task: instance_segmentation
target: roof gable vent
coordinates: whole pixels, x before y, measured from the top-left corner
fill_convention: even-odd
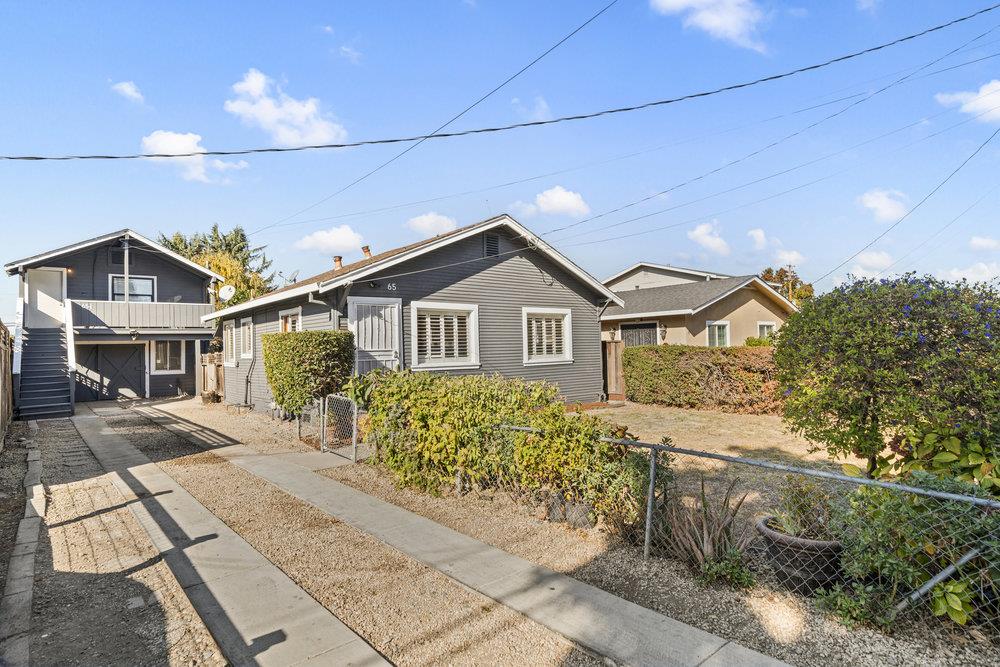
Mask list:
[[[484,257],[494,257],[499,256],[500,252],[499,250],[500,242],[499,236],[495,234],[484,234]]]

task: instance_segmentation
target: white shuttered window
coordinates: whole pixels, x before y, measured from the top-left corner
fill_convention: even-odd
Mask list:
[[[572,362],[572,338],[571,313],[569,309],[549,308],[526,308],[522,308],[523,350],[523,360],[525,364],[556,363]]]
[[[477,305],[428,302],[411,302],[411,330],[413,367],[418,369],[427,368],[431,369],[471,367],[478,366],[478,309]]]

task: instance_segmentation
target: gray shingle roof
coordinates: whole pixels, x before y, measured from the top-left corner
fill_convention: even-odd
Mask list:
[[[694,311],[754,278],[751,274],[715,280],[707,280],[675,285],[616,292],[625,302],[624,308],[613,304],[605,310],[604,316],[619,316],[642,313],[674,311]]]

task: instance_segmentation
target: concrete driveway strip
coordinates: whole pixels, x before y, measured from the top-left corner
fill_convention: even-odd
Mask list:
[[[141,501],[128,505],[157,548],[229,661],[237,665],[287,665],[312,664],[349,665],[388,665],[383,657],[200,503],[170,477],[85,406],[78,406],[73,422],[81,436],[126,498],[137,498]]]
[[[303,466],[281,455],[262,455],[242,444],[221,445],[217,433],[207,438],[202,429],[146,407],[137,410],[167,429],[237,465],[407,555],[438,570],[462,584],[493,599],[585,647],[620,664],[643,666],[780,667],[785,663],[630,602],[602,590],[510,554],[430,520],[313,472],[315,461]]]

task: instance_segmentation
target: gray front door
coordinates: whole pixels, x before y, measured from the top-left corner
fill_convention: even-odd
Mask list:
[[[132,399],[145,397],[145,344],[93,344],[76,346],[76,401],[85,401]]]
[[[642,323],[640,324],[625,324],[621,325],[621,337],[625,347],[629,347],[647,345],[657,345],[657,323]]]
[[[350,330],[354,333],[357,352],[356,362],[356,373],[363,374],[378,368],[398,370],[401,364],[401,346],[400,325],[402,308],[400,299],[386,299],[359,297],[348,297],[348,321]]]
[[[30,269],[26,272],[25,279],[26,290],[24,308],[24,323],[26,328],[60,328],[65,321],[64,304],[63,277],[63,270],[53,269]]]

